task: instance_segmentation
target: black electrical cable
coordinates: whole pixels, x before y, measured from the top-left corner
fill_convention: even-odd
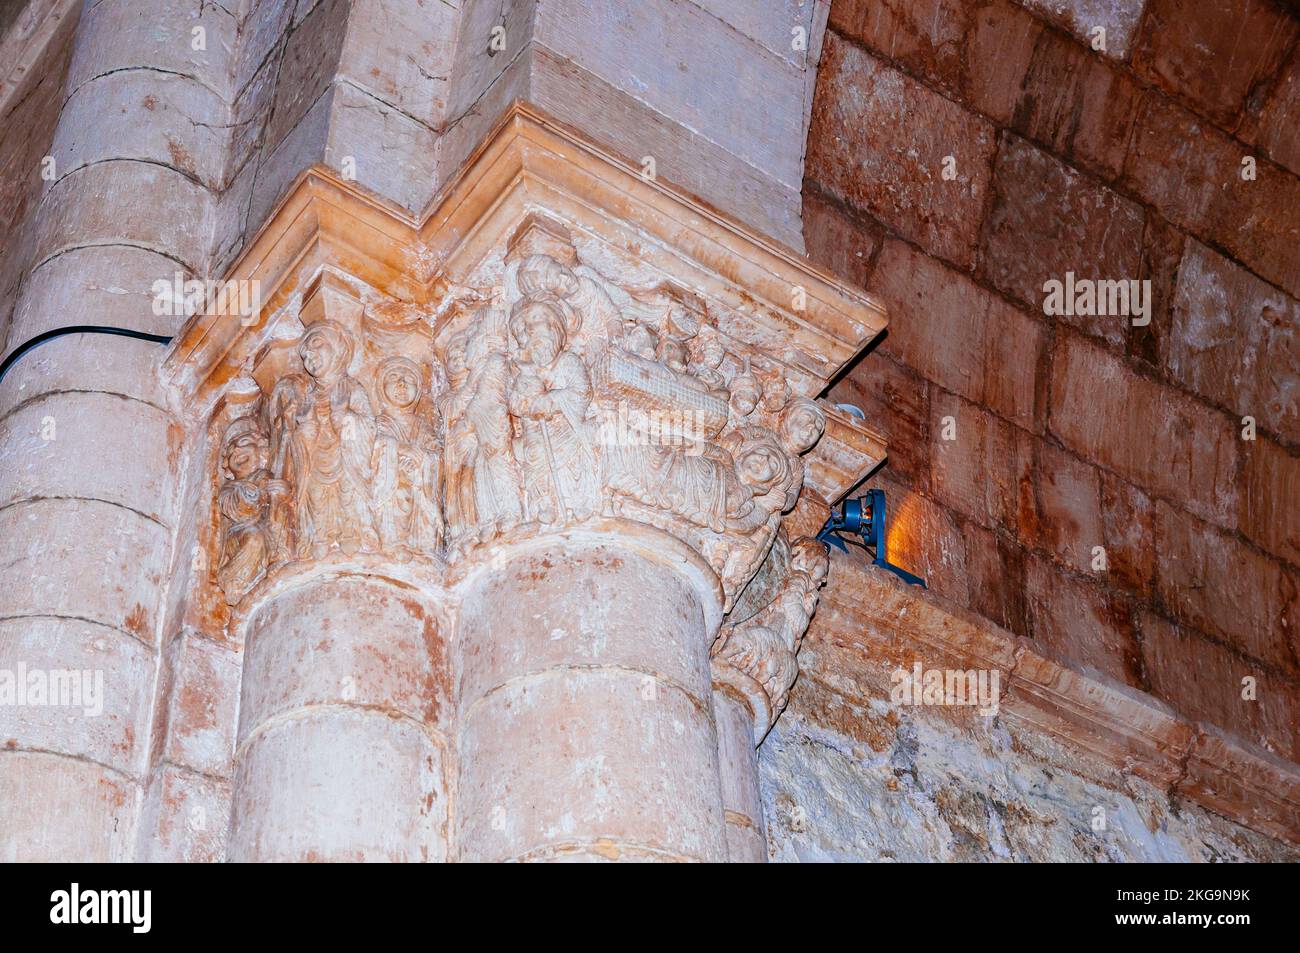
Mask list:
[[[103,326],[78,325],[57,328],[46,331],[28,340],[17,348],[0,363],[0,383],[13,364],[27,352],[48,341],[65,335],[77,333],[95,333],[122,336],[167,345],[173,340],[172,336],[153,334],[122,328]]]

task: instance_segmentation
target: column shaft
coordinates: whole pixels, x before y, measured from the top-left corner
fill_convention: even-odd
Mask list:
[[[448,800],[445,772],[445,669],[438,623],[432,611],[408,591],[372,576],[315,580],[271,598],[250,617],[242,688],[229,857],[239,861],[440,861],[445,859]]]
[[[679,549],[666,536],[662,556],[655,557],[612,540],[569,539],[516,554],[502,567],[485,572],[466,592],[458,635],[460,724],[459,741],[458,847],[462,860],[723,860],[726,848],[707,652],[716,610],[672,557]]]

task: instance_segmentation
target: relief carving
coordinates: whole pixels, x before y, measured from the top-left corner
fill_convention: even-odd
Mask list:
[[[395,355],[384,361],[378,370],[376,391],[383,409],[377,419],[373,464],[378,537],[383,550],[407,561],[413,553],[438,551],[442,545],[444,530],[438,499],[440,487],[441,452],[434,424],[420,413],[422,392],[420,367],[407,358]]]
[[[221,520],[216,573],[218,582],[230,604],[237,603],[262,577],[268,566],[284,558],[286,552],[284,500],[289,488],[283,481],[272,478],[268,469],[269,443],[258,421],[246,415],[233,421],[225,431],[221,453],[221,468],[225,479],[219,491],[217,504]]]
[[[774,600],[752,617],[740,623],[724,625],[711,651],[715,681],[734,687],[746,695],[755,714],[757,744],[787,704],[790,690],[798,673],[796,657],[804,634],[817,605],[820,591],[826,580],[829,568],[826,546],[814,539],[804,536],[791,544],[789,569],[783,585]]]
[[[306,314],[292,356],[286,347],[261,376],[259,411],[228,433],[219,494],[223,536],[217,580],[230,604],[237,603],[271,569],[284,562],[363,553],[455,560],[523,525],[544,529],[612,516],[643,522],[678,536],[714,567],[730,601],[747,585],[770,550],[782,517],[796,502],[804,476],[801,456],[818,440],[825,420],[815,401],[791,397],[779,369],[754,370],[750,352],[734,353],[700,299],[672,285],[623,288],[582,262],[560,228],[535,221],[523,227],[487,285],[456,288],[422,331],[425,351],[400,343],[411,327],[366,319],[367,310],[337,281],[329,285],[329,315],[353,313],[351,321]],[[441,340],[441,366],[426,344]]]
[[[350,555],[364,548],[375,552],[379,546],[373,513],[375,421],[369,397],[361,383],[347,373],[355,346],[350,332],[331,321],[322,321],[308,328],[297,350],[307,377],[289,375],[277,383],[271,402],[276,409],[275,425],[278,453],[274,475],[294,488],[295,554],[298,558],[323,557],[335,545]]]

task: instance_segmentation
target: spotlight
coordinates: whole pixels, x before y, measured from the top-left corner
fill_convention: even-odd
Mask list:
[[[873,564],[894,573],[908,583],[928,588],[923,579],[889,562],[887,556],[887,522],[885,492],[880,489],[870,489],[864,497],[845,501],[839,513],[833,512],[816,537],[829,548],[833,546],[847,553],[849,548],[841,533],[859,537],[862,546],[872,554]]]

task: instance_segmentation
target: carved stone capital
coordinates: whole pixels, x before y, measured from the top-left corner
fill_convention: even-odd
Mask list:
[[[435,581],[525,535],[631,523],[655,528],[686,544],[717,575],[725,612],[742,609],[717,644],[716,659],[762,684],[772,713],[784,705],[783,667],[758,650],[763,641],[781,640],[792,658],[804,626],[795,607],[817,599],[807,540],[788,546],[779,532],[808,484],[820,502],[836,499],[882,460],[884,443],[850,417],[815,398],[885,323],[875,302],[661,183],[645,181],[631,166],[521,105],[418,221],[317,169],[305,174],[227,280],[259,282],[259,315],[199,315],[178,338],[166,367],[182,410],[209,435],[204,484],[213,509],[206,527],[207,573],[216,615],[244,604],[278,577],[324,564],[389,560]],[[795,553],[802,568],[763,572]]]

